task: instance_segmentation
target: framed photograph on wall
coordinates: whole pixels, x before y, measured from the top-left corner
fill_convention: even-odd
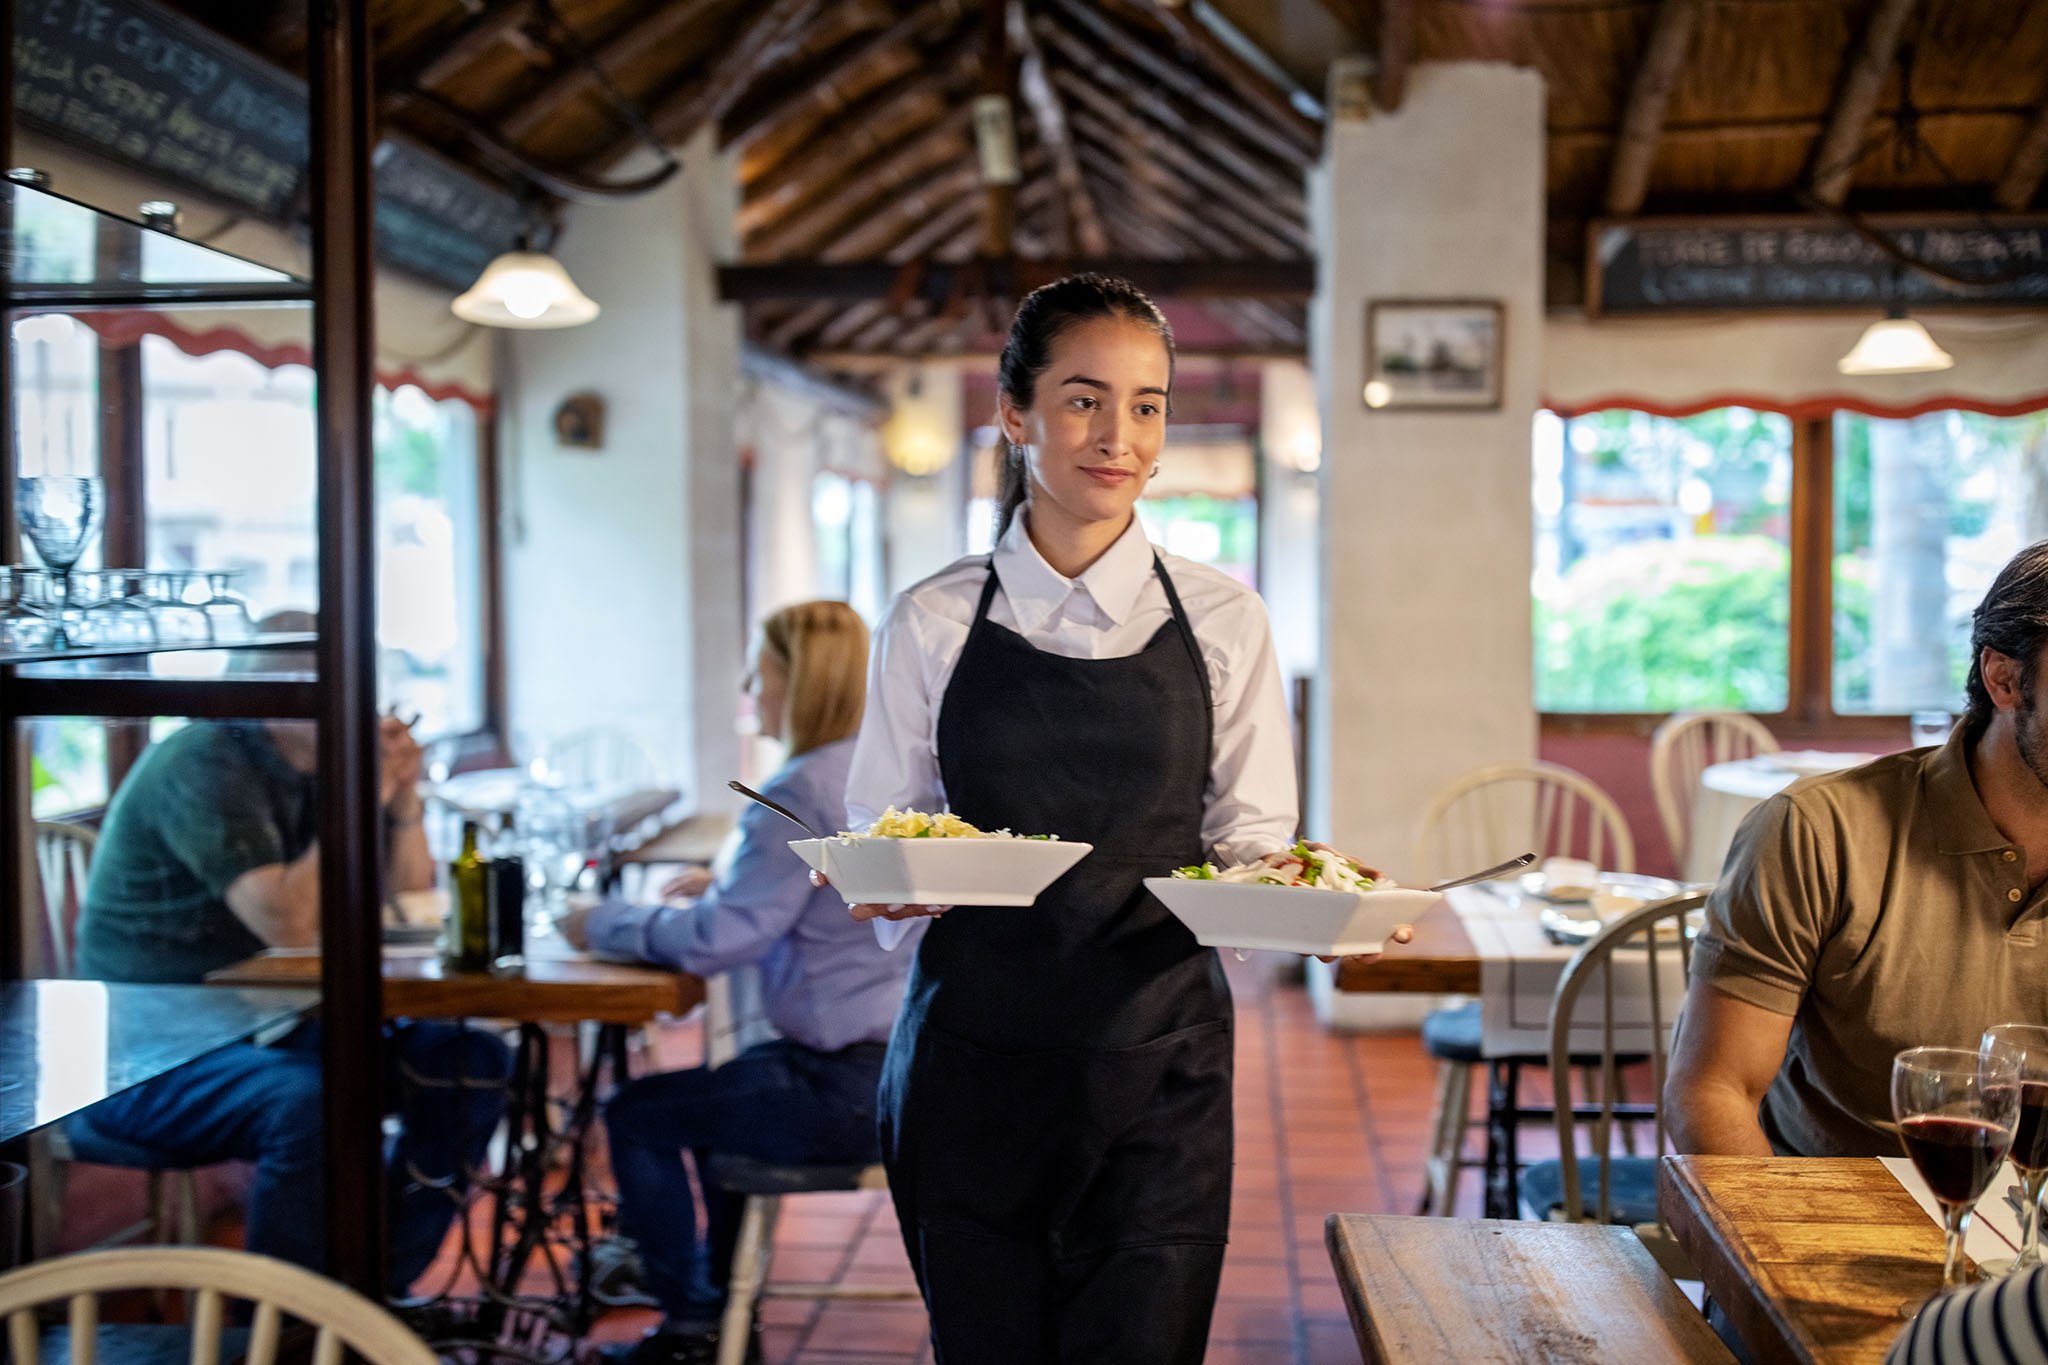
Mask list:
[[[1497,410],[1501,405],[1504,355],[1503,305],[1495,300],[1380,300],[1367,303],[1364,398],[1367,407],[1377,409]]]

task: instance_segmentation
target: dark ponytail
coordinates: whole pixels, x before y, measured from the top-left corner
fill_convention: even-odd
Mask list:
[[[1073,324],[1099,318],[1122,318],[1156,331],[1167,351],[1169,390],[1175,361],[1172,328],[1157,306],[1138,288],[1123,278],[1088,273],[1070,276],[1033,290],[1019,305],[999,362],[998,381],[1001,392],[1018,409],[1029,409],[1034,402],[1036,381],[1051,364],[1051,348],[1057,337]],[[1028,480],[1023,447],[1012,445],[998,423],[996,540],[1000,540],[1027,499]]]

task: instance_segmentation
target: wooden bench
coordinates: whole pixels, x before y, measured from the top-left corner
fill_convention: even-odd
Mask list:
[[[1626,1227],[1375,1215],[1331,1214],[1326,1223],[1326,1240],[1365,1362],[1481,1363],[1538,1361],[1733,1362],[1733,1358],[1704,1319]]]

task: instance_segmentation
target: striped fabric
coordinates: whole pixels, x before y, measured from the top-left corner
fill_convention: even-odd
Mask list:
[[[2042,1266],[1999,1281],[1934,1299],[1919,1313],[1891,1349],[1885,1365],[2048,1365],[2048,1266]]]

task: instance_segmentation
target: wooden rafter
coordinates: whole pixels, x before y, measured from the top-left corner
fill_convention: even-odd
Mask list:
[[[1287,95],[1212,32],[1208,26],[1181,4],[1158,4],[1149,11],[1179,43],[1222,77],[1240,98],[1279,125],[1293,127],[1311,147],[1319,146],[1323,137],[1321,123],[1303,114]]]
[[[1889,76],[1905,27],[1916,0],[1878,0],[1870,12],[1863,35],[1848,62],[1830,112],[1828,125],[1814,152],[1808,174],[1808,188],[1813,198],[1826,205],[1842,205],[1852,182],[1885,81]]]
[[[1166,137],[1186,140],[1192,153],[1205,158],[1255,193],[1268,196],[1276,203],[1305,214],[1305,198],[1299,173],[1290,177],[1272,166],[1269,159],[1245,148],[1225,130],[1193,121],[1182,107],[1147,86],[1144,81],[1068,31],[1063,25],[1040,20],[1034,22],[1040,39],[1079,79],[1068,85],[1062,73],[1055,73],[1055,83],[1073,99],[1085,99],[1080,90],[1092,86],[1095,94],[1109,100],[1108,91],[1116,91],[1121,101],[1161,130]]]
[[[1376,68],[1372,80],[1374,101],[1388,111],[1398,110],[1405,97],[1407,82],[1415,51],[1417,22],[1416,0],[1377,0],[1377,22],[1375,26],[1375,46]]]
[[[900,141],[843,167],[843,173],[805,198],[803,204],[775,217],[771,226],[748,232],[748,251],[771,258],[804,253],[833,238],[848,225],[870,215],[903,188],[915,184],[946,165],[958,163],[969,150],[970,108],[960,104]]]
[[[853,177],[857,169],[867,173],[923,135],[965,130],[971,115],[964,102],[947,111],[945,88],[933,88],[928,82],[906,90],[871,117],[849,121],[840,137],[820,140],[747,189],[737,221],[743,236],[767,230],[790,214],[839,190],[863,183]]]
[[[1087,256],[1106,256],[1110,249],[1095,203],[1077,161],[1069,130],[1067,113],[1047,71],[1044,55],[1020,7],[1013,10],[1012,36],[1022,57],[1018,84],[1032,111],[1032,122],[1051,162],[1072,228],[1072,246]]]
[[[965,0],[922,0],[887,28],[819,54],[815,59],[771,82],[763,81],[738,101],[720,130],[728,145],[744,145],[771,128],[817,107],[843,111],[850,101],[841,89],[842,81],[885,56],[904,51],[915,59],[926,44],[953,28],[965,9]]]
[[[1008,0],[982,0],[982,9],[979,95],[984,98],[1001,98],[1013,112],[1010,124],[1014,133],[1015,73],[1009,47]],[[992,257],[1005,257],[1013,250],[1016,186],[1011,180],[990,180],[984,177],[985,219],[983,241],[983,253]]]
[[[446,36],[434,39],[430,48],[398,60],[378,73],[379,89],[430,88],[443,84],[529,22],[537,10],[534,0],[500,0],[472,14]]]
[[[727,0],[661,0],[590,52],[597,66],[608,73],[617,71],[657,48],[674,42],[686,31],[704,22],[723,6]],[[523,142],[572,100],[596,86],[598,75],[587,66],[579,63],[567,65],[502,119],[500,125],[509,139]]]
[[[972,164],[961,164],[946,174],[901,193],[881,212],[839,238],[819,253],[827,261],[844,262],[868,259],[904,234],[910,226],[941,211],[959,196],[972,190],[979,182],[978,170]]]
[[[1189,259],[1172,262],[1116,258],[1092,261],[1006,260],[989,264],[989,283],[1022,290],[1075,271],[1090,270],[1123,275],[1166,296],[1183,297],[1306,299],[1314,292],[1316,268],[1312,260]],[[720,297],[727,302],[861,300],[905,297],[903,268],[895,263],[854,260],[838,262],[794,262],[722,266],[717,269]],[[958,285],[957,273],[947,266],[921,268],[912,276],[910,293],[929,302],[944,302]]]
[[[687,78],[654,105],[646,121],[665,145],[674,146],[686,142],[699,128],[720,118],[756,78],[782,58],[782,44],[790,41],[819,0],[772,0],[766,5],[749,9],[730,47],[710,58],[698,73]],[[638,147],[642,139],[630,133],[619,138],[598,158],[601,164],[611,164]]]
[[[1994,201],[2000,209],[2016,212],[2023,211],[2032,203],[2048,170],[2048,100],[2044,100],[2032,118],[1994,191]]]
[[[1676,80],[1686,58],[1700,14],[1702,0],[1661,0],[1643,56],[1636,67],[1620,127],[1605,196],[1606,212],[1613,217],[1634,216],[1642,206]]]
[[[1320,138],[1303,138],[1297,129],[1272,124],[1225,97],[1195,73],[1156,50],[1145,37],[1082,0],[1046,0],[1068,22],[1077,36],[1135,68],[1142,82],[1160,86],[1231,129],[1266,156],[1302,170],[1313,163],[1320,154]]]
[[[1174,203],[1186,225],[1188,239],[1217,255],[1234,255],[1246,250],[1287,260],[1305,254],[1301,245],[1246,217],[1230,200],[1213,196],[1187,178],[1178,167],[1155,155],[1151,145],[1120,136],[1092,115],[1082,114],[1075,119],[1075,129],[1104,163],[1123,163],[1125,176],[1149,187],[1147,198]],[[1211,224],[1223,241],[1203,240]]]

